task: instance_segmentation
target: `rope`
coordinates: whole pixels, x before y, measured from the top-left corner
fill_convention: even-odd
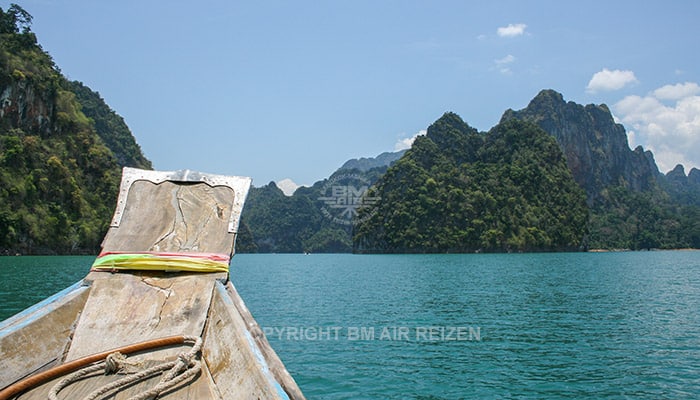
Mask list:
[[[145,400],[154,399],[162,393],[196,376],[201,370],[201,364],[199,357],[202,345],[202,337],[192,336],[184,336],[184,342],[194,343],[189,352],[179,354],[176,360],[158,365],[130,375],[105,385],[89,394],[84,400],[95,400],[114,390],[128,386],[167,370],[158,384],[151,389],[130,398],[128,400]],[[104,361],[77,371],[68,376],[53,386],[49,394],[49,400],[58,400],[58,393],[63,389],[71,384],[80,380],[86,376],[102,370],[107,374],[118,372],[127,365],[135,365],[126,361],[126,357],[118,352],[109,354]]]
[[[118,372],[122,369],[124,365],[136,365],[135,363],[127,362],[126,360],[127,356],[126,356],[121,353],[117,351],[108,355],[105,360],[105,374],[113,374]]]
[[[36,387],[64,375],[78,370],[93,363],[101,361],[113,353],[119,352],[125,354],[137,353],[152,350],[157,348],[184,344],[186,339],[182,336],[170,336],[146,341],[129,345],[103,352],[94,354],[61,364],[50,369],[25,378],[1,390],[0,391],[0,400],[7,400],[18,394]]]

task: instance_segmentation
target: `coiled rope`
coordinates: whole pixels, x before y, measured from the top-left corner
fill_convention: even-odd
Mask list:
[[[95,400],[114,390],[122,388],[167,370],[158,384],[149,390],[130,398],[129,400],[141,400],[152,399],[164,392],[196,376],[201,370],[200,354],[202,345],[202,337],[194,336],[173,336],[160,339],[156,339],[85,357],[56,367],[18,382],[0,391],[0,400],[8,399],[17,394],[40,385],[66,373],[74,372],[53,386],[49,394],[49,400],[58,400],[58,394],[62,389],[92,373],[102,370],[107,374],[117,372],[126,366],[135,365],[127,361],[123,353],[129,354],[177,344],[192,343],[190,351],[179,354],[176,360],[164,363],[127,376],[104,386],[92,392],[84,400]],[[97,361],[101,361],[93,365],[88,365]]]

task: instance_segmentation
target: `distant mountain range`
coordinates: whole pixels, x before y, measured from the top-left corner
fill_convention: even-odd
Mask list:
[[[359,208],[360,204],[340,204],[344,202],[362,201],[360,196],[383,175],[391,164],[401,157],[404,151],[393,153],[384,153],[374,158],[353,159],[346,162],[326,179],[316,182],[310,187],[298,187],[291,196],[286,196],[274,181],[265,186],[251,188],[241,219],[241,233],[237,241],[236,248],[238,252],[293,253],[312,252],[335,252],[344,253],[352,251],[352,233],[354,212]]]
[[[406,150],[401,150],[394,152],[385,152],[375,157],[362,158],[352,159],[345,162],[338,170],[357,170],[362,172],[366,172],[373,169],[387,167],[402,157]]]
[[[700,171],[693,167],[687,175],[681,165],[665,175],[659,172],[651,152],[641,148],[629,149],[625,127],[616,123],[606,105],[582,105],[565,101],[559,92],[543,89],[522,111],[506,110],[498,124],[488,132],[477,132],[452,113],[447,113],[428,128],[428,134],[417,139],[408,151],[350,160],[328,178],[285,199],[273,184],[254,190],[243,217],[247,230],[241,251],[298,252],[308,251],[405,252],[549,251],[603,249],[700,248]],[[321,211],[327,206],[320,200],[328,195],[328,182],[348,173],[357,174],[354,183],[361,181],[373,187],[364,195],[374,201],[363,203],[353,211],[359,212],[348,225],[335,223]],[[270,203],[255,192],[265,192],[276,200]],[[317,235],[331,231],[333,235]]]

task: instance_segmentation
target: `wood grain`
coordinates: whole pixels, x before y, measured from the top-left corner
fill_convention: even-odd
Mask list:
[[[105,272],[91,272],[87,278],[93,281],[91,292],[77,326],[66,359],[68,361],[106,350],[142,341],[174,335],[188,335],[201,336],[212,295],[213,286],[217,279],[226,279],[226,273],[212,274],[171,274],[158,272],[115,273]]]
[[[0,388],[5,387],[28,375],[61,362],[64,352],[67,347],[81,311],[89,293],[89,287],[81,286],[65,296],[46,306],[17,320],[13,324],[3,327],[3,333],[0,337]]]
[[[148,271],[107,272],[95,271],[89,273],[78,292],[63,297],[54,306],[41,309],[41,319],[30,315],[11,328],[13,332],[0,335],[0,355],[8,355],[0,358],[0,387],[9,384],[27,374],[45,367],[140,342],[176,335],[201,336],[204,340],[201,357],[202,371],[195,379],[157,398],[176,400],[215,399],[304,399],[303,395],[269,344],[225,273],[199,273]],[[234,201],[234,190],[225,186],[212,187],[204,183],[162,182],[139,180],[131,184],[119,225],[110,228],[103,242],[103,252],[147,252],[232,254],[236,234],[228,232]],[[61,399],[83,398],[100,387],[124,376],[99,373],[68,386],[60,394]],[[138,364],[138,370],[175,359],[179,353],[189,350],[185,344],[129,355],[129,361]],[[107,397],[116,400],[126,399],[154,387],[161,380],[159,375],[132,385]],[[21,399],[44,399],[61,377],[17,397]],[[14,371],[10,377],[4,370]]]
[[[260,355],[256,353],[253,341],[248,332],[244,321],[237,312],[226,292],[222,284],[214,292],[209,319],[205,333],[205,346],[202,351],[214,381],[223,398],[228,399],[281,399],[279,392],[275,390],[275,382]]]

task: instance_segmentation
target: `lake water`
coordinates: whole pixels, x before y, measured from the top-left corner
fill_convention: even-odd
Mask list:
[[[469,255],[237,255],[232,261],[231,278],[272,345],[309,399],[590,398],[700,398],[700,252],[694,251],[657,252]],[[1,257],[0,262],[0,319],[7,317],[79,280],[87,272],[93,257]]]

